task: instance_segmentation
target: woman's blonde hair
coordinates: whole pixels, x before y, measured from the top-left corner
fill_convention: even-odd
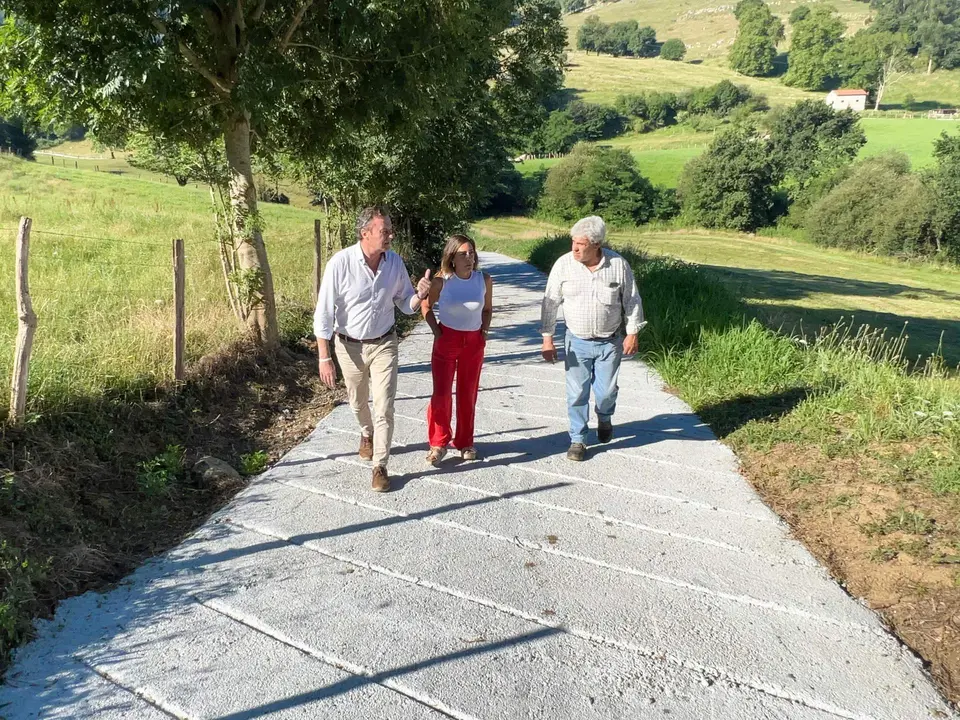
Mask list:
[[[465,244],[469,244],[474,254],[474,260],[473,271],[479,270],[479,261],[476,244],[472,238],[462,234],[456,234],[449,236],[441,257],[440,272],[442,276],[447,277],[455,274],[454,258],[461,245]]]

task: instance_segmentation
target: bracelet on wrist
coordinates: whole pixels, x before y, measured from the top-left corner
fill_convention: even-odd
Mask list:
[[[319,358],[319,362],[322,363],[333,362],[333,359],[329,357],[325,358]]]

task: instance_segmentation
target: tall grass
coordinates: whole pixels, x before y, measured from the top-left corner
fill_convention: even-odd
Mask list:
[[[176,237],[184,238],[186,251],[186,347],[188,364],[237,338],[241,331],[228,306],[215,238],[209,195],[206,191],[71,169],[56,168],[14,159],[0,159],[0,244],[0,273],[10,281],[0,284],[0,376],[10,377],[16,322],[12,280],[16,226],[22,214],[34,218],[30,262],[30,286],[38,321],[28,392],[29,411],[42,412],[67,407],[74,399],[106,393],[134,393],[172,378],[173,295],[171,241]],[[310,306],[312,254],[313,213],[288,207],[261,205],[267,243],[281,309]]]
[[[728,287],[696,266],[673,259],[647,256],[627,247],[617,247],[635,270],[649,324],[641,335],[641,353],[720,436],[736,447],[762,450],[779,443],[818,447],[827,455],[855,456],[867,452],[914,463],[914,476],[925,483],[929,493],[960,493],[960,380],[947,372],[941,359],[935,356],[918,365],[904,358],[905,337],[841,322],[810,337],[787,337],[747,317],[744,306]],[[569,235],[555,235],[537,242],[517,243],[513,252],[546,272],[557,258],[570,249]]]

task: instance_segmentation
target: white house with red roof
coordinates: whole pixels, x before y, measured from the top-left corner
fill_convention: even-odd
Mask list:
[[[833,109],[838,110],[851,109],[857,112],[865,111],[868,95],[868,91],[861,89],[840,89],[831,91],[826,97],[826,101]]]

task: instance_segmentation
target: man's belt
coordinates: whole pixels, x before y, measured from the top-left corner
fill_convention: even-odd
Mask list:
[[[380,336],[375,338],[361,339],[356,339],[339,332],[336,334],[340,339],[346,342],[365,344],[380,342],[395,333],[395,326],[392,326],[387,332]]]

